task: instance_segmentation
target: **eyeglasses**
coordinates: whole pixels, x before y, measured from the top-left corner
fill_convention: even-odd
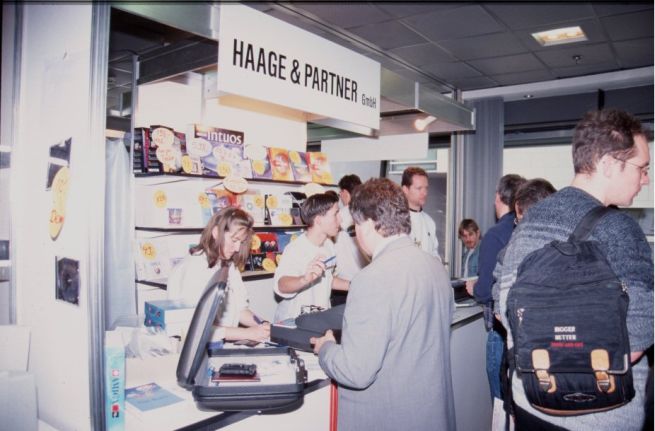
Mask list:
[[[648,161],[645,165],[641,166],[635,163],[627,161],[628,160],[622,160],[613,156],[612,156],[615,160],[619,161],[638,168],[639,169],[642,176],[649,176],[649,172],[650,168],[649,162]]]

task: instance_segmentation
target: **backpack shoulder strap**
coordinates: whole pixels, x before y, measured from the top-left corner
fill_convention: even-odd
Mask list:
[[[614,208],[599,205],[593,208],[583,217],[569,237],[570,242],[586,240],[594,228],[603,216],[615,210]]]

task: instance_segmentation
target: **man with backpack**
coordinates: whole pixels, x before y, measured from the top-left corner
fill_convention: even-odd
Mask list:
[[[649,162],[648,133],[635,117],[613,109],[587,113],[574,130],[572,151],[575,174],[572,184],[531,207],[515,230],[501,262],[496,269],[497,281],[494,287],[496,311],[508,333],[508,343],[514,418],[517,430],[641,430],[644,419],[644,395],[648,369],[647,359],[643,353],[653,342],[653,264],[650,247],[639,225],[627,214],[617,210],[605,211],[597,208],[612,206],[629,206],[642,187],[649,182]],[[597,291],[588,291],[586,297],[567,279],[560,279],[561,295],[548,297],[545,293],[553,291],[552,283],[539,284],[539,279],[552,279],[558,275],[541,260],[539,269],[535,263],[549,249],[550,257],[559,250],[563,259],[572,258],[581,277],[593,277],[595,270],[590,261],[613,274],[613,280],[596,283]],[[534,331],[541,331],[545,341],[542,348],[526,349],[526,343],[532,343]],[[588,360],[575,366],[566,362],[566,358],[580,356],[580,352],[587,354]],[[615,329],[610,331],[593,330],[598,327],[587,323],[589,319]],[[587,246],[594,248],[594,255],[589,250],[582,260],[575,258]],[[624,363],[616,358],[625,359],[625,370],[615,370]],[[517,294],[530,289],[532,297]],[[533,285],[521,282],[532,276]],[[590,391],[586,390],[590,380],[594,384]],[[530,305],[516,305],[526,299]],[[561,267],[562,274],[572,269]],[[555,398],[559,404],[547,404]],[[612,344],[606,340],[620,340]],[[617,300],[607,302],[610,296]]]

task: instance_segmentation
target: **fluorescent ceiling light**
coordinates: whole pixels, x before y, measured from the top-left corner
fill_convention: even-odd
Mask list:
[[[569,27],[534,33],[531,35],[543,46],[549,46],[570,43],[584,41],[588,40],[581,27],[577,26],[573,27]]]

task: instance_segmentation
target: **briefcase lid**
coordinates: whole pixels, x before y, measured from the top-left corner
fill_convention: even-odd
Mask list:
[[[208,283],[195,309],[183,346],[178,363],[176,373],[178,384],[188,389],[194,386],[196,376],[203,361],[207,344],[211,337],[213,322],[219,320],[224,311],[226,299],[226,288],[229,267],[223,266],[214,274]]]

